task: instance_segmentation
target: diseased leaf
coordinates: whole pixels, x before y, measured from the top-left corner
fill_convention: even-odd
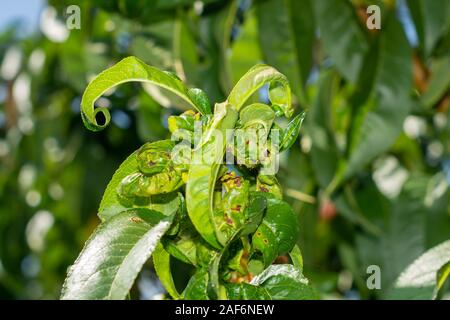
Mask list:
[[[297,240],[299,231],[296,217],[291,207],[285,202],[271,197],[267,195],[267,206],[266,213],[262,221],[252,238],[253,249],[262,253],[265,266],[270,265],[277,256],[289,252],[293,247]]]
[[[90,238],[74,264],[69,269],[61,294],[61,299],[124,299],[134,282],[143,265],[155,249],[160,239],[170,226],[172,217],[167,217],[156,211],[141,208],[129,210],[116,215],[99,226]]]
[[[215,248],[222,248],[224,239],[219,239],[220,234],[213,222],[214,220],[214,189],[218,175],[219,170],[225,151],[225,147],[227,139],[226,130],[234,128],[238,116],[236,111],[227,104],[216,104],[215,111],[211,126],[204,131],[200,143],[193,152],[193,162],[190,166],[186,188],[186,198],[187,210],[190,218],[196,229],[209,244]],[[222,134],[222,141],[214,140],[219,138],[217,137],[210,139],[215,130],[219,130]]]
[[[144,198],[126,199],[120,197],[117,192],[119,186],[124,178],[134,173],[139,172],[139,167],[137,157],[139,150],[137,150],[130,155],[120,166],[116,171],[106,188],[99,207],[99,211],[98,215],[102,221],[104,221],[125,210],[136,207],[144,207],[158,211],[169,216],[176,212],[180,204],[180,195],[175,192],[167,194],[156,195]]]

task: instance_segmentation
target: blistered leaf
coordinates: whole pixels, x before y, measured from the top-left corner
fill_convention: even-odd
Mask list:
[[[190,166],[186,188],[186,203],[189,216],[196,229],[209,244],[216,248],[222,248],[224,239],[217,239],[221,236],[214,224],[214,189],[217,179],[220,167],[225,152],[226,138],[226,130],[234,128],[237,118],[237,112],[226,104],[217,104],[213,119],[210,127],[204,132],[199,146],[197,146],[193,153],[193,162]],[[223,141],[216,141],[210,137],[218,129],[222,134]]]
[[[127,209],[137,207],[144,207],[158,211],[166,215],[171,215],[176,212],[180,204],[180,200],[179,196],[176,192],[172,193],[150,196],[152,197],[140,198],[133,198],[127,199],[119,196],[117,191],[121,183],[126,177],[139,172],[139,166],[137,156],[140,150],[137,150],[128,157],[120,166],[116,171],[106,188],[99,207],[98,215],[103,221]]]

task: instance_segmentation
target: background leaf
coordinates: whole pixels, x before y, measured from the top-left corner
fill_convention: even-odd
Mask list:
[[[286,0],[280,1],[270,0],[257,2],[258,29],[262,52],[267,63],[275,67],[288,77],[294,92],[297,96],[300,102],[304,105],[308,99],[304,87],[311,71],[313,56],[313,49],[315,34],[315,29],[312,6],[309,0],[304,1]]]
[[[339,72],[348,80],[352,82],[356,82],[360,69],[363,64],[363,60],[366,53],[369,48],[365,35],[360,25],[353,7],[349,2],[336,0],[319,0],[317,1],[312,1],[315,12],[316,21],[320,29],[322,40],[326,50]]]
[[[429,250],[417,259],[402,272],[396,283],[395,288],[391,294],[391,298],[415,299],[413,298],[420,299],[429,298],[433,295],[433,291],[436,285],[437,271],[444,265],[450,261],[450,241],[447,241]],[[406,288],[411,288],[411,290],[407,290]]]

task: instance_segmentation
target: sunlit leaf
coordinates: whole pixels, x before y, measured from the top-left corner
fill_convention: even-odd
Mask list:
[[[124,299],[134,282],[143,265],[155,249],[160,239],[170,226],[171,218],[154,211],[146,209],[134,209],[118,214],[98,227],[73,265],[69,268],[67,277],[62,290],[61,299]]]

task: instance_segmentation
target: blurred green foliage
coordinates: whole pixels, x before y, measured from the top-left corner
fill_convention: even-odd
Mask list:
[[[91,77],[127,55],[134,55],[151,65],[174,72],[191,86],[205,89],[211,101],[222,101],[238,78],[255,63],[266,62],[288,76],[293,88],[298,109],[307,111],[302,137],[283,158],[279,175],[286,194],[298,214],[305,272],[324,298],[387,298],[400,273],[426,250],[450,238],[450,21],[450,2],[443,0],[372,0],[282,0],[206,0],[76,1],[81,9],[81,29],[66,30],[66,9],[74,1],[50,0],[43,11],[39,31],[25,36],[18,33],[14,25],[0,33],[0,297],[10,299],[57,298],[68,266],[73,262],[88,236],[99,222],[96,215],[102,193],[116,168],[127,156],[145,142],[169,137],[167,119],[169,115],[181,113],[172,97],[154,88],[137,84],[125,84],[101,99],[98,104],[111,107],[112,124],[101,133],[85,131],[79,113],[81,95]],[[162,292],[147,267],[132,294],[147,299],[150,293]],[[381,7],[381,31],[366,28],[367,6],[372,4]],[[368,290],[366,283],[368,265],[378,265],[381,269],[381,290]],[[180,271],[175,282],[187,281]],[[177,265],[178,270],[185,271],[185,266]]]

